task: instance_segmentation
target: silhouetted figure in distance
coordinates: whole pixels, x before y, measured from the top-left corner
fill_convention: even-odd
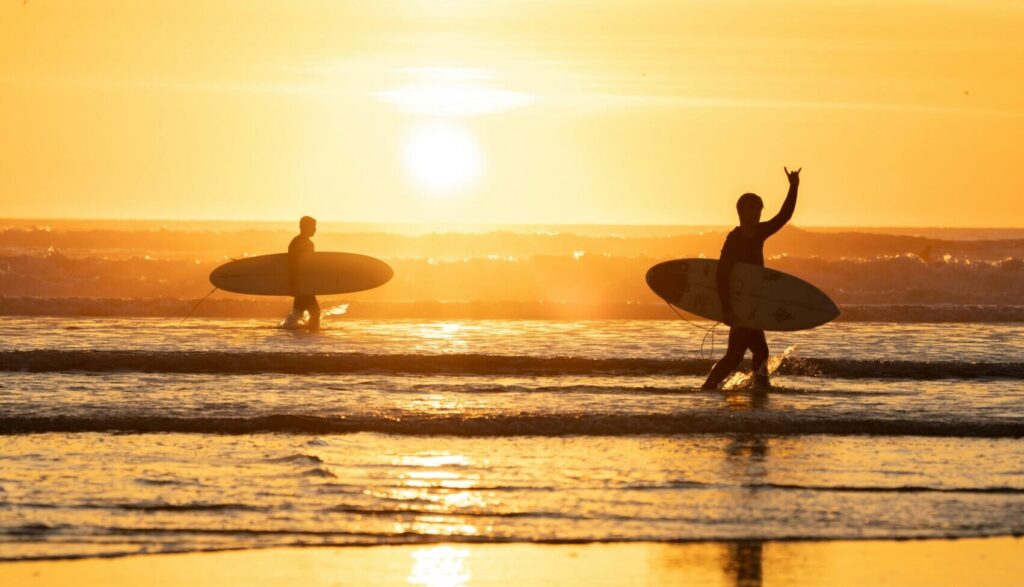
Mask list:
[[[735,263],[743,263],[764,266],[763,246],[766,239],[777,232],[791,219],[795,209],[801,169],[791,172],[784,167],[789,183],[788,194],[779,212],[767,222],[760,222],[764,202],[757,194],[745,193],[737,200],[737,210],[741,225],[729,232],[722,249],[716,276],[719,297],[723,313],[723,322],[731,327],[725,356],[714,366],[701,389],[715,389],[733,371],[739,366],[747,349],[751,350],[755,386],[768,387],[770,383],[767,371],[769,352],[764,331],[735,326],[736,318],[732,304],[729,278]]]
[[[317,224],[315,219],[309,216],[305,216],[300,219],[300,234],[293,238],[288,247],[289,280],[294,297],[293,308],[285,322],[285,326],[294,328],[302,318],[304,312],[309,312],[307,327],[311,330],[319,330],[321,318],[321,310],[315,295],[296,295],[298,288],[298,280],[300,273],[300,263],[303,258],[314,253],[314,245],[310,238],[316,233]]]

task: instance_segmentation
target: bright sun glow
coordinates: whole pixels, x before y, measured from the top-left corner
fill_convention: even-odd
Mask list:
[[[477,140],[466,124],[456,121],[461,118],[495,114],[534,103],[538,99],[534,95],[502,89],[495,85],[501,78],[493,71],[462,67],[431,66],[403,68],[397,71],[407,82],[390,89],[372,92],[375,97],[393,106],[404,114],[420,118],[404,136],[401,154],[404,170],[416,188],[427,195],[438,197],[454,196],[479,180],[484,168],[484,155]]]
[[[476,116],[501,112],[531,104],[537,100],[535,95],[492,87],[492,83],[497,77],[495,73],[484,70],[456,67],[419,67],[402,70],[404,75],[412,78],[412,82],[393,89],[373,93],[376,97],[394,106],[406,114],[434,117],[449,117]]]
[[[499,90],[473,85],[417,84],[377,93],[377,96],[408,114],[431,116],[471,116],[499,112],[531,103],[535,99],[525,94]]]
[[[452,195],[478,181],[483,169],[483,155],[475,138],[463,125],[449,122],[433,121],[420,123],[411,128],[404,141],[402,155],[405,170],[417,187],[431,195],[440,196]]]

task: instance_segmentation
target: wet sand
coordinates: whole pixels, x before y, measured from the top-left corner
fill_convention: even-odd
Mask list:
[[[1024,537],[983,539],[880,541],[692,543],[688,544],[646,543],[566,545],[516,544],[454,544],[335,548],[277,548],[261,550],[139,556],[122,558],[0,563],[0,584],[13,586],[102,585],[187,585],[194,587],[233,585],[375,586],[380,585],[475,586],[488,585],[728,585],[749,587],[776,585],[852,586],[875,585],[927,586],[946,585],[1019,586],[1024,580]]]

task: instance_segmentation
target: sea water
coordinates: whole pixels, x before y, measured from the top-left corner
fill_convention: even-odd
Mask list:
[[[320,334],[276,329],[272,320],[5,318],[0,324],[0,555],[6,560],[314,544],[352,545],[470,541],[655,541],[950,537],[1007,535],[1024,533],[1024,324],[837,323],[802,333],[768,333],[773,355],[790,352],[773,379],[774,390],[699,391],[705,372],[724,349],[721,327],[713,347],[703,328],[679,321],[359,320],[336,318]]]

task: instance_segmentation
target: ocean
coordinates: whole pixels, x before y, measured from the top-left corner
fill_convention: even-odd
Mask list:
[[[181,286],[194,297],[155,297],[145,289],[155,278],[138,267],[172,263],[182,253],[160,248],[112,251],[107,245],[57,255],[44,243],[1,257],[0,348],[0,560],[47,559],[306,545],[428,544],[437,542],[534,543],[820,540],[1016,536],[1024,534],[1024,333],[1015,286],[1024,271],[1008,256],[1019,241],[945,241],[962,256],[945,260],[942,246],[931,244],[939,260],[888,252],[855,261],[779,252],[792,266],[815,267],[842,310],[863,306],[865,314],[809,331],[768,334],[775,363],[774,390],[756,393],[737,380],[722,391],[699,391],[704,374],[724,350],[725,328],[680,320],[631,286],[605,285],[601,291],[557,288],[550,294],[501,298],[497,288],[480,288],[460,299],[381,292],[376,299],[348,298],[324,304],[337,310],[319,334],[276,328],[284,303],[239,298],[182,319],[205,289],[202,280],[213,260],[191,260],[191,273],[163,273],[164,289]],[[973,275],[979,291],[935,277],[927,293],[896,277],[856,291],[833,284],[862,282],[844,271],[898,263],[926,272]],[[543,276],[590,255],[630,272],[653,263],[651,257],[569,251],[563,261],[505,250],[480,263],[532,263]],[[667,312],[653,319],[592,317],[583,309],[610,306],[633,313]],[[584,317],[540,320],[524,303],[558,305]],[[133,288],[127,298],[104,297],[122,261],[131,267],[116,277]],[[523,317],[472,317],[482,302],[494,313],[525,313]],[[360,317],[360,307],[375,304],[386,317]],[[419,317],[424,308],[438,308],[444,319]],[[80,278],[88,265],[99,278]],[[970,258],[964,247],[987,251]]]
[[[335,320],[321,333],[285,331],[254,320],[5,318],[0,354],[0,418],[4,466],[0,476],[0,552],[6,560],[296,545],[354,545],[462,541],[584,542],[959,537],[1024,533],[1024,363],[1024,325],[833,324],[817,330],[769,336],[775,355],[788,350],[769,394],[741,388],[714,392],[697,390],[711,361],[700,356],[703,332],[681,321]]]

